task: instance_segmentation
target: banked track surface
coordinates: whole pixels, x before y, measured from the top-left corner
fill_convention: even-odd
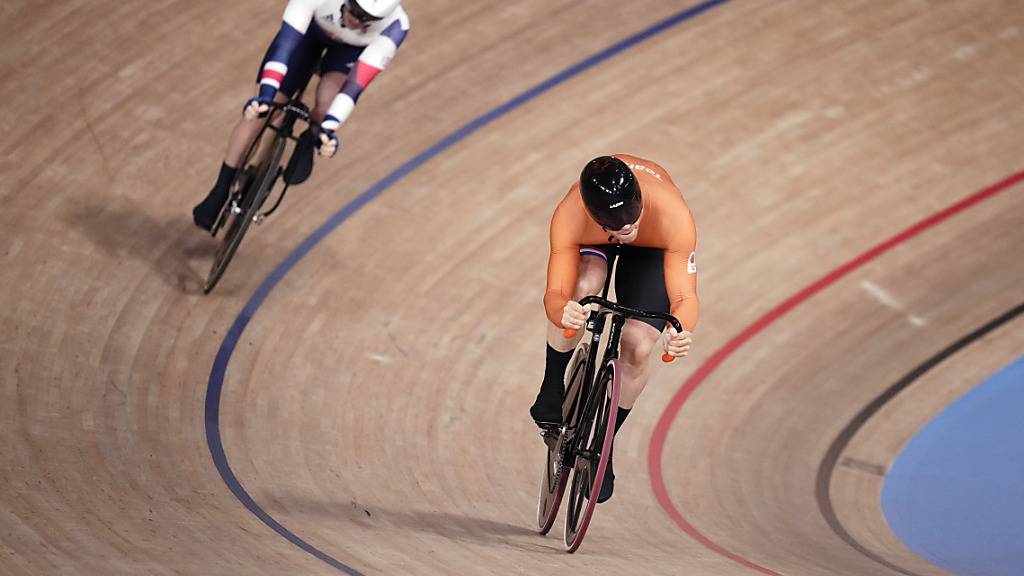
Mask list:
[[[222,419],[225,449],[240,480],[267,511],[316,546],[365,573],[524,573],[565,568],[618,572],[735,574],[745,570],[683,535],[651,495],[644,464],[652,426],[684,378],[742,328],[811,281],[923,217],[1020,169],[1020,87],[1009,77],[1021,55],[1018,7],[1009,2],[955,3],[927,11],[912,1],[890,5],[732,2],[574,79],[470,137],[371,203],[316,248],[275,290],[240,340],[225,382]],[[224,332],[262,278],[327,216],[392,169],[458,127],[561,69],[685,7],[601,5],[612,28],[575,3],[502,5],[408,4],[416,27],[409,46],[367,94],[346,134],[346,150],[256,233],[212,299],[195,293],[208,248],[184,217],[210,179],[236,104],[243,98],[280,6],[125,6],[71,1],[58,7],[15,3],[4,9],[5,94],[11,95],[2,168],[3,321],[3,532],[0,571],[13,574],[337,573],[266,528],[231,496],[210,461],[202,429],[206,377]],[[1015,188],[912,241],[846,280],[755,340],[692,399],[665,439],[665,478],[672,498],[694,524],[721,546],[784,575],[887,573],[827,530],[814,501],[814,469],[835,433],[878,392],[951,339],[1011,306],[1021,275],[1012,247],[1019,244],[1020,189]],[[658,372],[617,445],[618,494],[600,513],[580,555],[560,555],[555,541],[530,534],[539,444],[523,414],[539,378],[543,319],[539,304],[549,212],[580,165],[593,155],[619,149],[657,159],[680,181],[699,221],[704,313],[695,354],[679,367]],[[854,478],[833,496],[847,527],[902,566],[933,574],[874,523],[871,485]],[[992,343],[962,372],[998,367],[1006,350]],[[913,405],[893,417],[901,422],[926,419]],[[81,23],[119,22],[113,34]]]

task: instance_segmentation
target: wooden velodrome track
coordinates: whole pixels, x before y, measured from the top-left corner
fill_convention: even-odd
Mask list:
[[[1024,321],[1011,318],[885,402],[877,401],[905,375],[956,340],[1020,303],[1024,284],[1024,156],[1024,4],[1015,0],[898,1],[731,0],[694,13],[503,115],[429,159],[329,233],[227,334],[258,287],[306,237],[370,186],[450,133],[568,67],[695,4],[646,0],[631,2],[406,0],[414,30],[391,68],[368,91],[343,135],[342,153],[287,199],[281,212],[249,237],[221,285],[207,298],[198,293],[212,243],[192,226],[187,212],[212,182],[221,150],[283,7],[280,1],[159,2],[9,0],[0,9],[2,90],[0,392],[0,575],[101,574],[702,574],[943,574],[904,548],[888,530],[878,504],[883,474],[906,440],[950,401],[1021,353]],[[690,358],[657,372],[616,444],[617,495],[599,509],[580,553],[562,555],[557,534],[542,539],[532,531],[542,446],[526,413],[542,374],[544,321],[541,304],[550,212],[586,159],[617,150],[649,157],[666,166],[683,189],[698,221],[703,317]],[[262,521],[236,497],[211,458],[207,425],[220,435],[231,473],[265,517]],[[206,405],[211,384],[222,394],[211,413]],[[972,204],[941,212],[993,185]],[[290,530],[290,542],[263,520]]]

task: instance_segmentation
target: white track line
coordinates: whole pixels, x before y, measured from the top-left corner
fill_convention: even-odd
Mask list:
[[[905,307],[888,292],[886,290],[875,284],[865,280],[860,282],[861,287],[879,302],[885,306],[903,313],[911,324],[917,327],[922,327],[926,325],[927,321],[921,317],[907,312]]]

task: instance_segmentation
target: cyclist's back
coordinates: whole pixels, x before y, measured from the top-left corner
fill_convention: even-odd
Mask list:
[[[632,246],[662,249],[665,253],[664,268],[666,287],[672,307],[672,314],[686,325],[692,327],[696,322],[696,306],[686,306],[687,297],[695,296],[695,286],[689,287],[695,265],[694,254],[696,231],[692,216],[682,194],[663,167],[651,161],[627,154],[617,154],[613,157],[621,160],[631,169],[643,193],[642,219],[636,239],[628,244]],[[572,299],[577,280],[581,247],[610,244],[609,233],[590,216],[584,204],[578,181],[571,188],[556,209],[551,224],[551,252],[549,260],[547,289],[544,300],[548,318],[555,324],[561,324],[563,306]]]

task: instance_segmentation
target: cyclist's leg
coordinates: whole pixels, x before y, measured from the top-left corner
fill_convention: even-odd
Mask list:
[[[544,377],[534,405],[530,409],[531,416],[539,423],[556,423],[561,421],[561,403],[564,392],[564,375],[574,349],[582,333],[571,339],[566,339],[563,334],[563,329],[547,322],[547,341]],[[577,302],[585,296],[598,294],[602,291],[608,271],[608,247],[582,247],[579,272],[574,298]]]
[[[365,47],[360,47],[337,43],[330,43],[321,64],[321,80],[317,89],[315,106],[311,112],[312,120],[318,124],[322,122],[330,107],[341,90],[349,74]]]
[[[347,78],[347,73],[343,72],[325,70],[317,87],[315,105],[310,114],[313,123],[321,124],[335,98],[339,93]]]
[[[670,312],[670,304],[664,282],[664,251],[660,249],[623,246],[615,279],[617,299],[622,305],[647,311],[666,313]],[[647,383],[650,354],[657,344],[665,323],[658,320],[629,319],[624,326],[620,346],[620,362],[622,369],[620,407],[630,410]]]
[[[663,270],[664,251],[659,249],[623,246],[618,259],[615,281],[617,301],[624,306],[652,312],[669,312],[670,304],[665,288]],[[619,431],[648,380],[650,355],[658,341],[665,322],[654,320],[628,319],[623,328],[620,344],[621,387],[619,404],[616,414],[615,433]],[[610,454],[599,496],[597,502],[605,502],[613,495],[615,477],[612,454]]]
[[[285,181],[292,185],[297,185],[305,182],[311,175],[313,170],[315,151],[318,145],[319,133],[316,127],[321,124],[332,101],[347,77],[344,73],[324,70],[316,91],[314,108],[310,111],[310,126],[299,135],[294,152],[285,170]]]
[[[248,120],[243,116],[236,123],[230,134],[226,148],[223,163],[228,166],[236,169],[242,161],[246,153],[262,127],[265,119],[259,118]],[[287,103],[288,97],[280,91],[274,96],[274,101],[279,104]]]
[[[332,104],[344,85],[349,73],[357,58],[364,48],[329,42],[320,67],[321,78],[316,89],[315,102],[310,113],[310,127],[300,135],[295,151],[285,172],[286,180],[291,184],[299,184],[306,181],[312,173],[315,150],[318,144],[319,132],[316,128],[322,124]]]

